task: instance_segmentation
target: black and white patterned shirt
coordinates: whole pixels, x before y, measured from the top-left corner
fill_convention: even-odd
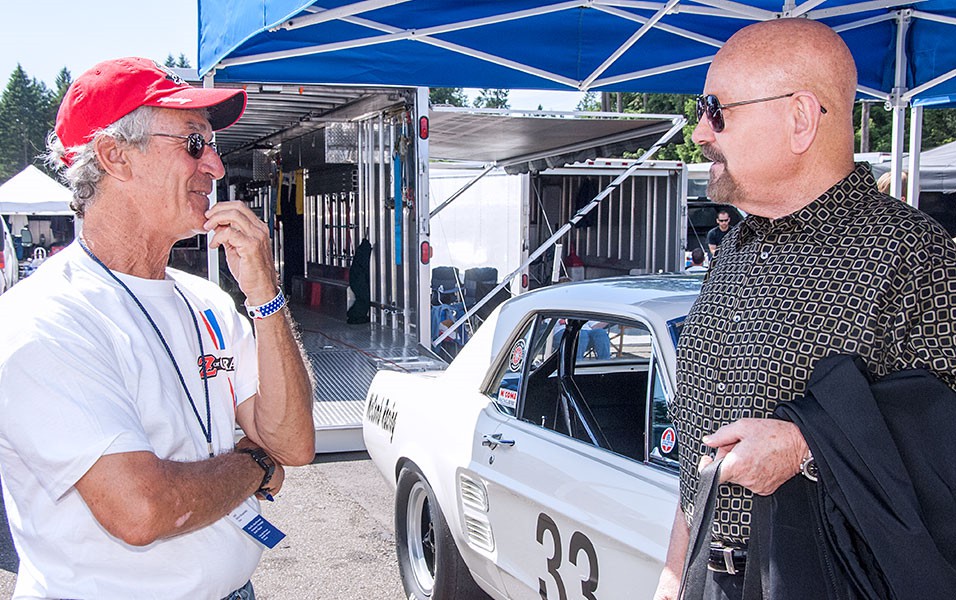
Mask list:
[[[681,504],[689,521],[698,484],[697,462],[708,449],[700,441],[703,436],[740,418],[769,416],[778,402],[801,397],[816,362],[835,353],[855,353],[864,357],[871,375],[878,378],[902,369],[928,368],[956,390],[956,246],[942,227],[926,215],[878,191],[867,165],[857,165],[848,176],[800,211],[775,220],[751,215],[726,235],[699,296],[684,323],[678,347],[677,396],[671,412],[680,436]],[[728,545],[745,546],[749,537],[751,493],[736,484],[720,485],[714,528],[714,538]]]

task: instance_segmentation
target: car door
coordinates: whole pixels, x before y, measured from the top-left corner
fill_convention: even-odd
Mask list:
[[[651,328],[635,320],[606,315],[539,314],[520,327],[485,393],[495,400],[477,420],[475,455],[470,467],[487,489],[487,522],[493,541],[493,556],[510,598],[607,599],[648,596],[653,592],[666,550],[677,497],[676,465],[653,443],[655,426],[654,399],[666,401],[667,377],[660,371]]]

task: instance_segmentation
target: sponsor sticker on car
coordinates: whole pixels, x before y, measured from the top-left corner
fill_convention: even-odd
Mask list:
[[[518,394],[515,390],[504,388],[500,388],[498,392],[498,403],[506,407],[514,409],[517,405]]]
[[[510,353],[509,368],[512,372],[517,372],[521,370],[525,358],[526,344],[525,340],[523,338],[516,341],[512,348]]]

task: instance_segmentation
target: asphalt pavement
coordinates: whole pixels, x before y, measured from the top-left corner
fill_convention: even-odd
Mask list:
[[[287,535],[274,549],[264,551],[262,562],[253,577],[257,600],[404,600],[394,549],[392,492],[365,453],[319,454],[311,465],[287,469],[284,487],[273,503],[263,502],[263,515]],[[6,522],[6,513],[2,511],[3,524],[0,528],[0,598],[11,598],[15,583],[18,560]]]

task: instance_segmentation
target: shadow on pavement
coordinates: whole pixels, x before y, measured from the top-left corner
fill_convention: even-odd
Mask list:
[[[365,451],[356,451],[354,452],[341,452],[316,454],[314,459],[311,464],[319,464],[370,460],[369,454]]]

